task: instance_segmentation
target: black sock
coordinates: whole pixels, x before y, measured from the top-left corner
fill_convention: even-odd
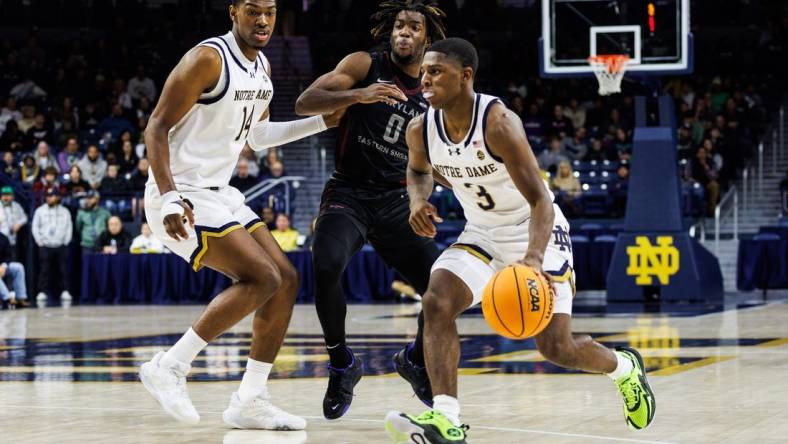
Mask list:
[[[344,342],[331,346],[326,346],[329,356],[331,366],[337,369],[344,369],[349,367],[352,362],[352,351],[348,348]]]
[[[416,337],[413,343],[409,347],[409,355],[408,357],[412,363],[423,368],[425,366],[425,362],[423,348],[423,340],[424,318],[423,311],[419,313],[418,322],[418,328]]]

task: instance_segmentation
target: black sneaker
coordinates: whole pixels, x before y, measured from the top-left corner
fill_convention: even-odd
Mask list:
[[[427,406],[432,408],[433,404],[433,399],[431,387],[426,368],[418,366],[411,362],[408,356],[408,351],[409,347],[405,347],[393,356],[393,360],[398,374],[404,379],[409,382],[416,396]]]
[[[352,402],[354,386],[360,381],[363,374],[363,364],[360,358],[352,356],[352,361],[349,367],[342,369],[338,369],[329,365],[329,381],[323,402],[323,412],[325,418],[331,420],[340,418],[346,413]]]

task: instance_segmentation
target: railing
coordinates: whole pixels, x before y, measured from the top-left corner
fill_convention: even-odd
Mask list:
[[[295,183],[306,180],[306,177],[300,176],[284,176],[279,178],[273,178],[265,180],[253,186],[244,193],[245,199],[246,202],[250,202],[262,195],[274,187],[282,183],[289,182],[293,182],[295,187],[297,187]],[[285,211],[287,214],[291,214],[290,209],[290,187],[285,187]]]
[[[714,214],[715,224],[714,230],[715,234],[715,255],[719,255],[720,223],[721,218],[727,215],[732,210],[724,207],[732,200],[733,222],[733,239],[738,241],[738,191],[736,187],[732,186],[721,200],[720,202],[715,208]]]

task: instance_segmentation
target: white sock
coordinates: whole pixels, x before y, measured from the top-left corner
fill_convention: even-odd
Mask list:
[[[446,395],[437,395],[433,397],[433,410],[436,410],[440,412],[454,425],[458,427],[461,425],[460,418],[460,406],[457,398]]]
[[[624,376],[630,373],[634,368],[632,361],[622,353],[615,351],[614,354],[616,355],[618,362],[616,369],[612,372],[607,374],[611,379],[615,381]]]
[[[240,402],[244,404],[252,400],[265,390],[268,377],[273,365],[272,363],[267,363],[248,358],[246,369],[241,382],[238,392]]]
[[[164,355],[160,362],[166,366],[175,364],[177,362],[190,365],[194,359],[207,344],[191,327]]]

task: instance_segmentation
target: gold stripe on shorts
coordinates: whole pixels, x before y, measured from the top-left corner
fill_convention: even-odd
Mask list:
[[[492,256],[484,250],[476,245],[463,243],[454,243],[448,248],[455,248],[463,250],[467,252],[476,257],[489,266],[492,260]]]

